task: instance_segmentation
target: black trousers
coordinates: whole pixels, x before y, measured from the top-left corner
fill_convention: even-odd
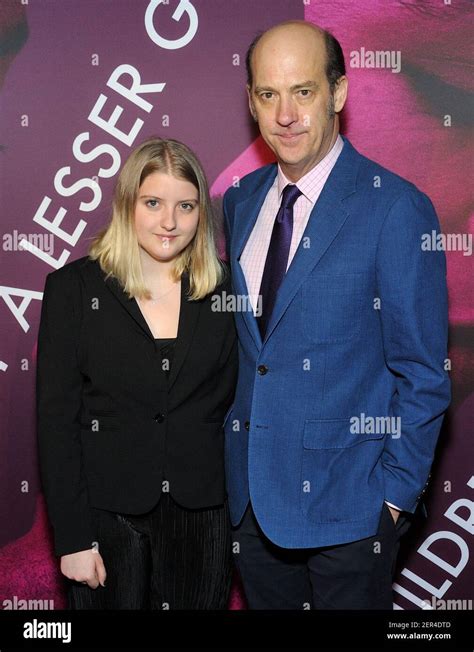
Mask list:
[[[392,584],[400,538],[410,525],[409,517],[402,512],[395,524],[386,504],[384,503],[377,533],[371,537],[345,544],[328,547],[308,549],[287,549],[277,546],[266,537],[259,526],[250,504],[240,524],[233,532],[234,560],[239,570],[249,609],[392,609]]]
[[[68,600],[70,609],[225,609],[228,602],[232,573],[231,532],[227,501],[223,506],[207,509],[186,509],[178,505],[168,493],[162,493],[160,500],[150,512],[140,515],[126,515],[98,509],[93,510],[98,532],[99,552],[102,556],[107,574],[105,587],[100,586],[96,589],[75,581],[68,580]]]

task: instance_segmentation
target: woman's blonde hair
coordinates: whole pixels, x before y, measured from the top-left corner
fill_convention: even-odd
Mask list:
[[[175,258],[171,273],[176,282],[186,270],[189,275],[189,298],[195,300],[203,298],[221,283],[225,275],[225,269],[218,256],[215,240],[215,225],[207,181],[200,162],[191,150],[184,144],[172,139],[150,138],[135,149],[124,164],[117,180],[113,200],[111,217],[108,225],[94,239],[89,250],[89,258],[98,261],[107,278],[113,276],[118,280],[129,297],[152,298],[144,280],[140,261],[139,246],[134,223],[135,208],[139,189],[146,177],[155,172],[161,172],[192,183],[199,192],[199,220],[195,236],[183,251]]]

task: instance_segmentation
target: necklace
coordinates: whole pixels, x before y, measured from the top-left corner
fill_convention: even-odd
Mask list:
[[[164,293],[159,295],[150,299],[149,300],[150,303],[156,303],[158,300],[167,295],[174,289],[175,289],[175,285],[173,285],[169,290]]]

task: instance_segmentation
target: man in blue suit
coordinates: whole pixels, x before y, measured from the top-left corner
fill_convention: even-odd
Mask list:
[[[451,394],[445,366],[447,354],[447,300],[444,252],[422,250],[422,235],[440,229],[431,201],[413,185],[359,154],[339,132],[339,115],[346,101],[348,86],[341,47],[333,36],[309,23],[293,21],[274,26],[253,42],[247,56],[249,106],[264,139],[276,155],[277,163],[254,171],[225,193],[224,210],[234,294],[249,299],[251,309],[235,313],[239,339],[240,370],[234,405],[225,420],[227,489],[233,525],[235,558],[250,608],[392,609],[391,584],[400,535],[406,530],[426,485],[440,427]]]

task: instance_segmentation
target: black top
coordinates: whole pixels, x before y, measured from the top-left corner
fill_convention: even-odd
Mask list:
[[[83,257],[47,275],[38,342],[37,396],[38,416],[38,435],[41,477],[50,519],[54,527],[56,556],[88,549],[98,539],[92,507],[126,514],[144,514],[154,507],[160,498],[163,476],[169,481],[170,496],[182,507],[196,509],[221,505],[225,502],[223,422],[233,399],[237,374],[237,346],[233,311],[213,311],[212,295],[232,291],[229,278],[202,300],[188,300],[189,275],[182,275],[178,336],[175,341],[156,341],[135,300],[130,298],[113,277],[106,279],[98,263]],[[162,371],[159,359],[163,346],[174,349],[170,373]],[[100,302],[100,310],[93,309],[92,297]]]
[[[159,344],[161,355],[162,361],[168,360],[167,368],[164,369],[167,376],[169,377],[175,346],[177,338],[155,338],[155,342]]]

